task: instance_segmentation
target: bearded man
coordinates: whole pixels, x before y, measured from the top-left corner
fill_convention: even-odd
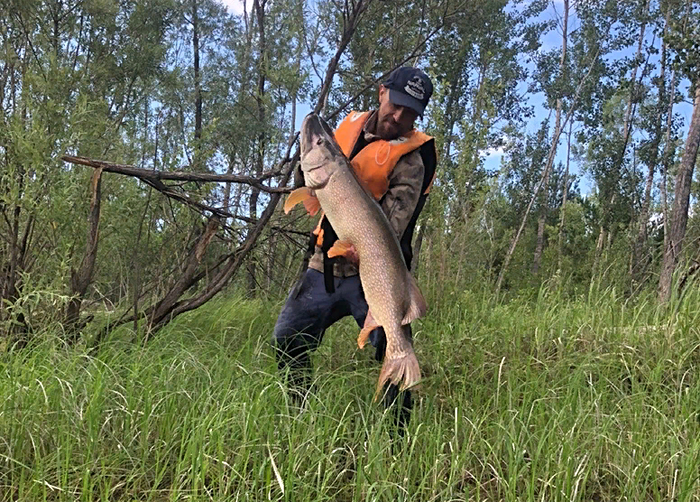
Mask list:
[[[432,81],[424,72],[411,66],[395,69],[378,89],[379,109],[365,112],[351,112],[334,131],[337,142],[350,161],[360,181],[380,204],[398,238],[407,265],[410,269],[412,258],[411,242],[417,219],[425,203],[434,178],[437,159],[434,139],[413,128],[416,119],[423,114],[433,91]],[[312,235],[305,261],[309,264],[302,277],[292,289],[278,318],[274,331],[273,341],[280,370],[289,369],[290,389],[297,403],[302,404],[310,388],[311,376],[310,352],[318,347],[327,328],[342,318],[351,315],[362,328],[368,311],[356,265],[344,257],[329,258],[327,252],[338,238],[326,218],[322,218]],[[412,403],[410,391],[403,391],[397,411],[396,419],[401,435],[410,417]],[[376,328],[370,335],[370,341],[376,349],[375,359],[382,362],[386,347],[386,337],[382,328]],[[387,385],[384,395],[384,405],[391,408],[400,396],[397,385]],[[303,176],[300,169],[295,172],[296,186],[303,186]]]

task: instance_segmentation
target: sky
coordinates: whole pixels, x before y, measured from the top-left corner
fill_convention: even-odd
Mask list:
[[[229,12],[239,15],[243,14],[243,2],[240,0],[220,0],[226,7]],[[248,11],[250,11],[250,7],[252,4],[252,0],[249,0],[247,7]]]
[[[549,114],[549,109],[545,108],[544,97],[540,94],[529,94],[527,98],[529,104],[534,106],[535,113],[528,123],[527,129],[531,132],[537,129],[542,120]],[[502,148],[494,149],[485,150],[482,154],[486,168],[490,170],[497,170],[501,165],[504,153]],[[561,28],[557,27],[556,29],[544,34],[541,40],[542,44],[542,51],[561,46]],[[684,138],[692,113],[692,104],[687,98],[685,102],[677,104],[674,108],[674,112],[683,118],[684,126],[681,132]],[[560,15],[563,9],[563,0],[554,0],[543,14],[541,19],[550,19],[555,16],[555,12]],[[228,10],[233,13],[239,15],[243,13],[243,0],[221,0]],[[580,179],[579,187],[583,195],[591,194],[594,189],[592,180],[584,174]],[[555,165],[566,160],[566,138],[562,135],[555,160]],[[304,117],[311,109],[309,103],[299,103],[297,109],[297,128],[299,128]],[[575,11],[570,14],[569,27],[570,32],[578,26]],[[570,168],[573,174],[580,174],[580,166],[573,160]],[[686,97],[689,82],[681,82],[681,91]],[[619,55],[632,57],[635,49],[630,48],[623,52]],[[651,43],[653,36],[648,28],[647,33],[647,42]],[[247,0],[247,10],[250,11],[253,0]],[[654,62],[653,58],[650,62]]]
[[[530,133],[536,131],[540,124],[547,116],[549,112],[542,94],[529,94],[528,99],[529,104],[534,106],[534,117],[529,120],[527,129]],[[541,38],[542,45],[540,50],[545,51],[561,47],[562,39],[562,30],[561,25],[546,33]],[[580,181],[579,185],[582,195],[588,195],[595,190],[592,179],[585,174],[581,175],[580,166],[572,159],[571,164],[571,172],[580,176]],[[674,107],[674,113],[683,117],[683,127],[680,133],[683,138],[686,134],[692,113],[692,105],[687,99],[685,103],[677,103]],[[488,169],[498,169],[504,155],[503,148],[496,150],[492,149],[486,152],[485,164]],[[540,20],[551,19],[555,16],[559,17],[563,12],[563,0],[554,0],[540,18]],[[562,135],[555,159],[555,165],[566,162],[566,136]],[[580,25],[576,15],[575,8],[572,7],[569,18],[568,32],[570,33]],[[637,47],[631,47],[623,51],[619,51],[615,56],[622,57],[634,57]],[[684,80],[679,83],[680,92],[687,97],[690,81]],[[654,35],[648,25],[645,34],[645,42],[649,44],[654,43]],[[661,56],[657,55],[649,59],[650,65],[658,65]],[[640,139],[640,133],[633,133],[633,137]],[[655,44],[658,48],[658,39]]]

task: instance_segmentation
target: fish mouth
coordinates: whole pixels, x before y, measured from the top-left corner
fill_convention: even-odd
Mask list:
[[[326,178],[321,180],[322,181],[314,182],[308,174],[313,170],[308,170],[305,180],[307,182],[305,183],[307,187],[313,190],[320,190],[326,187],[332,175],[327,176]],[[319,168],[314,168],[314,170],[317,169]]]
[[[301,153],[302,157],[317,146],[325,145],[325,147],[335,152],[337,148],[333,132],[326,122],[318,115],[314,113],[310,113],[304,118],[301,129]]]

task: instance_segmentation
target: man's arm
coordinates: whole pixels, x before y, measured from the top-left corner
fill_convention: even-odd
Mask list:
[[[388,218],[390,223],[398,238],[400,239],[407,227],[417,205],[421,192],[425,170],[420,152],[417,150],[402,157],[397,164],[389,177],[389,189],[380,202],[381,206]]]

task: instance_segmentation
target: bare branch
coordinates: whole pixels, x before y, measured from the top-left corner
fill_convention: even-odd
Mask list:
[[[171,172],[157,171],[149,169],[137,168],[131,165],[119,164],[83,157],[65,155],[61,158],[67,162],[97,168],[101,168],[105,171],[136,177],[146,182],[154,182],[166,180],[197,182],[227,182],[244,183],[269,193],[290,193],[289,189],[282,187],[272,187],[261,184],[264,180],[279,174],[279,170],[272,171],[259,177],[231,174],[193,173],[178,171]]]

